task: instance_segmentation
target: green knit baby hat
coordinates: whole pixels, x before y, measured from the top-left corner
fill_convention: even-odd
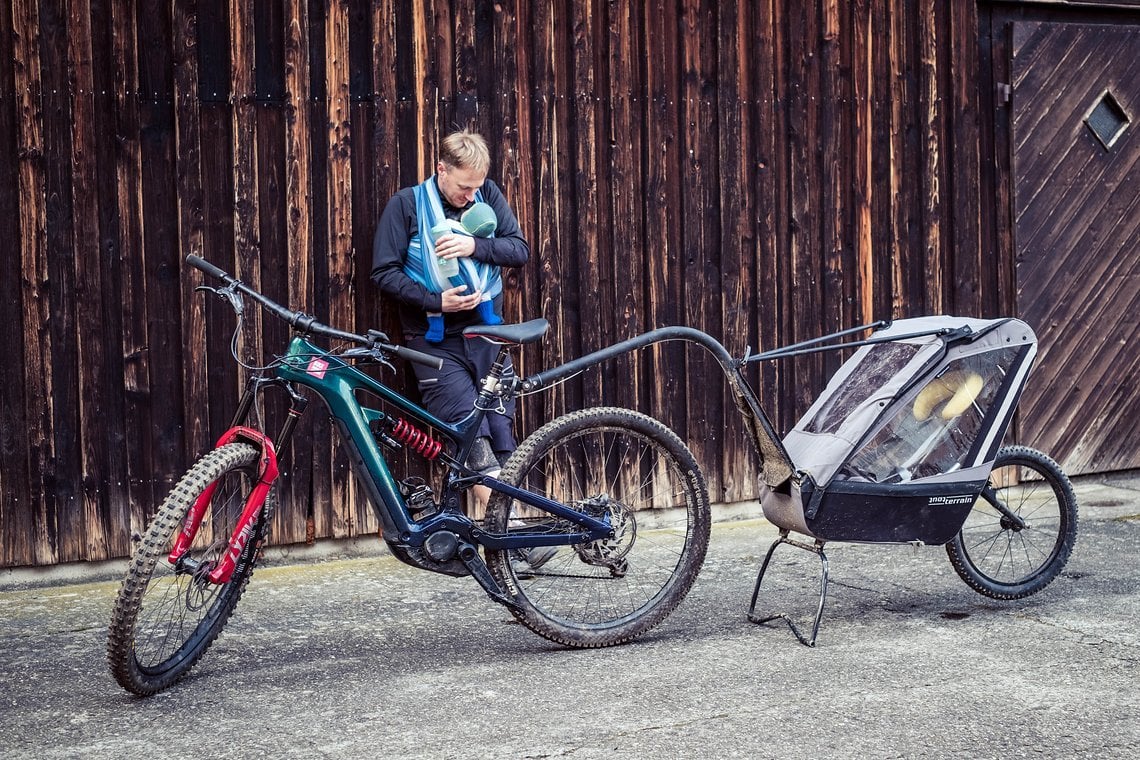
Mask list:
[[[486,238],[492,236],[497,228],[497,218],[491,206],[484,202],[477,202],[461,215],[461,222],[464,229],[473,236]]]

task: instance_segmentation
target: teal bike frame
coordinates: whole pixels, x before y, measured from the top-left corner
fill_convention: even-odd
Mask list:
[[[349,453],[352,465],[383,526],[385,541],[420,546],[426,537],[440,530],[451,530],[486,548],[505,549],[574,544],[606,537],[612,532],[607,518],[600,519],[487,475],[471,471],[462,464],[476,439],[479,426],[490,405],[498,401],[495,391],[483,391],[468,417],[454,424],[444,422],[399,393],[301,337],[293,337],[283,362],[276,368],[277,379],[308,388],[324,401]],[[450,466],[442,506],[458,506],[458,493],[474,485],[482,485],[582,526],[581,534],[528,533],[512,530],[509,536],[490,533],[460,512],[448,508],[423,520],[413,519],[377,440],[377,431],[392,430],[385,438],[392,441],[392,432],[410,429],[406,421],[390,413],[361,405],[357,398],[361,391],[373,394],[416,421],[441,433],[451,443],[454,455],[444,454],[439,442],[420,430],[406,434],[412,448],[433,459],[437,454]],[[503,347],[484,386],[499,387],[507,346]]]
[[[250,493],[221,562],[206,571],[211,583],[226,583],[263,515],[265,502],[278,474],[277,453],[288,445],[309,400],[300,389],[308,389],[325,403],[349,456],[350,463],[383,528],[383,538],[395,556],[410,565],[455,576],[472,575],[494,600],[511,607],[517,606],[492,577],[477,547],[501,551],[547,546],[575,545],[613,538],[615,531],[603,509],[591,514],[470,469],[464,464],[477,438],[480,424],[488,411],[500,408],[513,397],[520,380],[505,371],[510,347],[538,340],[548,328],[545,321],[482,328],[468,339],[490,339],[501,347],[470,414],[456,423],[446,422],[349,363],[348,359],[364,359],[386,365],[392,355],[439,368],[436,357],[388,343],[384,333],[354,334],[324,325],[304,313],[290,311],[200,257],[190,255],[186,262],[223,282],[225,287],[200,286],[227,300],[239,317],[244,310],[242,295],[255,299],[263,309],[288,322],[297,334],[291,339],[286,354],[274,363],[272,374],[258,370],[249,380],[230,429],[219,439],[218,446],[238,441],[258,447],[262,454],[257,483]],[[462,492],[478,484],[569,522],[581,531],[546,531],[512,527],[509,533],[490,532],[460,509]],[[383,447],[406,448],[430,460],[438,459],[449,468],[440,499],[420,516],[414,515],[384,455]],[[289,412],[275,440],[246,424],[259,394],[268,386],[281,386],[291,398]],[[202,569],[183,566],[212,495],[212,486],[192,505],[170,557],[171,564],[190,572]],[[310,342],[310,336],[319,336],[360,346],[340,352],[324,350]],[[362,405],[358,398],[369,393],[394,408],[387,411]]]

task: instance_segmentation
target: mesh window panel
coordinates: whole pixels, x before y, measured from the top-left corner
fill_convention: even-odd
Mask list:
[[[1110,92],[1106,92],[1087,117],[1085,121],[1089,128],[1106,149],[1110,148],[1123,133],[1130,123],[1130,119]]]

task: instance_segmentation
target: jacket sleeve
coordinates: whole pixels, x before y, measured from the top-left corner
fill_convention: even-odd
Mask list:
[[[431,292],[405,274],[404,267],[411,232],[416,226],[415,207],[401,192],[392,197],[381,216],[374,238],[371,278],[386,296],[394,298],[415,308],[430,312],[439,312],[441,308],[441,295]]]
[[[477,260],[498,265],[502,267],[519,267],[526,263],[529,257],[529,245],[523,236],[518,221],[502,193],[493,181],[487,180],[481,189],[484,199],[493,209],[497,218],[497,227],[494,238],[476,238],[476,245],[473,257]]]

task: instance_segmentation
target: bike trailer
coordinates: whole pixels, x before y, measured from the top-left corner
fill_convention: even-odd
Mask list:
[[[941,316],[899,320],[876,332],[832,377],[825,390],[782,441],[797,475],[775,488],[763,483],[761,500],[765,517],[780,529],[827,541],[945,544],[956,536],[987,479],[1036,353],[1036,338],[1030,327],[1017,319],[990,320]]]

